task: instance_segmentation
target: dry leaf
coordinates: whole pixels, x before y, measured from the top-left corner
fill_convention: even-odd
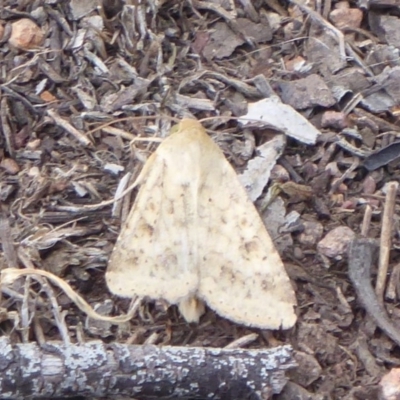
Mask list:
[[[287,135],[307,144],[315,144],[317,138],[320,134],[319,130],[297,111],[289,105],[282,103],[279,98],[275,97],[262,99],[254,103],[249,103],[247,114],[241,117],[239,121],[243,126],[255,121],[263,121],[263,125],[271,126],[276,129],[283,132]]]
[[[106,278],[109,289],[115,294],[126,297],[139,296],[165,300],[172,304],[178,304],[181,312],[188,322],[197,322],[203,311],[201,300],[221,315],[238,323],[268,329],[291,328],[297,319],[293,308],[296,303],[294,292],[279,255],[255,207],[249,199],[234,170],[218,147],[206,133],[200,123],[194,120],[185,119],[180,122],[147,161],[138,179],[142,185],[132,209],[123,227],[109,262]]]
[[[314,194],[312,188],[308,186],[296,183],[292,181],[290,181],[280,184],[279,185],[280,189],[291,198],[295,198],[298,201],[304,201],[310,199]]]
[[[261,195],[269,180],[271,172],[276,163],[277,159],[281,156],[286,144],[286,139],[284,135],[278,135],[266,143],[265,143],[257,147],[256,151],[258,155],[248,162],[246,169],[242,174],[238,176],[239,180],[246,190],[250,199],[253,201],[257,200]]]

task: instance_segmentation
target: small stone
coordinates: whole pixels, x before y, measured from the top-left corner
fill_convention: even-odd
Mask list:
[[[348,189],[347,185],[343,183],[340,183],[337,187],[334,193],[338,193],[343,194],[347,193]],[[341,178],[334,178],[332,181],[331,186],[335,185]]]
[[[293,382],[289,381],[285,386],[279,396],[279,399],[284,400],[311,400],[313,397],[312,393],[308,392],[307,390]]]
[[[0,40],[1,40],[4,34],[4,29],[3,25],[0,24]]]
[[[345,113],[341,112],[333,111],[327,111],[323,113],[321,121],[321,126],[324,128],[331,128],[339,130],[341,130],[347,127],[348,125],[347,117]]]
[[[342,30],[347,28],[351,28],[356,29],[360,28],[363,16],[363,12],[356,8],[350,8],[348,2],[340,2],[336,5],[336,9],[330,13],[329,17],[332,22],[338,29]]]
[[[314,221],[304,221],[303,224],[303,228],[304,226],[303,232],[299,235],[298,239],[300,243],[304,245],[309,247],[313,246],[322,238],[323,232],[323,226],[321,223]]]
[[[379,384],[380,390],[380,399],[385,400],[398,400],[400,397],[400,368],[394,368],[387,373],[387,374],[383,376]]]
[[[286,69],[291,72],[295,72],[293,71],[299,72],[303,69],[307,67],[307,63],[305,59],[303,57],[299,56],[298,56],[294,58],[286,61],[285,64]]]
[[[351,241],[355,236],[355,233],[351,229],[346,226],[340,226],[335,228],[326,234],[324,238],[318,243],[317,248],[318,252],[327,257],[334,258],[341,257],[347,250],[348,246]]]
[[[339,169],[336,161],[335,161],[328,163],[325,168],[326,169],[324,170],[329,172],[331,176],[336,176],[340,175],[340,171]]]
[[[300,351],[294,353],[294,358],[298,365],[298,367],[290,372],[289,375],[291,380],[304,387],[308,387],[310,385],[315,381],[321,377],[322,369],[315,357],[309,354]]]
[[[302,249],[300,247],[296,246],[295,246],[293,250],[293,254],[294,258],[298,260],[302,260],[304,257],[304,253]]]
[[[14,175],[20,172],[20,168],[16,161],[13,159],[9,158],[5,158],[1,161],[0,165],[2,168],[6,170],[9,174]]]
[[[356,207],[358,203],[358,200],[355,198],[350,198],[352,199],[345,200],[340,208],[350,210],[355,210]]]
[[[38,167],[36,166],[31,167],[28,171],[27,174],[27,175],[33,178],[35,178],[39,176],[40,176],[40,171]]]
[[[33,151],[38,150],[41,144],[41,139],[34,139],[26,144],[26,149],[29,150]]]
[[[370,175],[368,175],[364,180],[362,185],[363,189],[363,194],[367,194],[371,195],[371,194],[375,193],[376,189],[376,182],[374,178]]]
[[[51,92],[47,91],[43,91],[40,95],[40,98],[47,103],[49,103],[57,100],[57,99]]]
[[[21,50],[29,50],[37,47],[41,45],[43,41],[44,35],[40,27],[36,25],[33,21],[27,18],[24,18],[12,23],[12,28],[11,35],[9,39],[9,44],[14,47]]]

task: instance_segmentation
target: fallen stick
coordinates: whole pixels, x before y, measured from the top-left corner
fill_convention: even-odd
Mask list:
[[[293,359],[291,346],[283,346],[271,349],[231,349],[143,345],[105,344],[99,340],[77,345],[75,344],[65,345],[60,342],[48,342],[40,347],[37,343],[11,344],[8,337],[0,337],[0,398],[64,397],[79,396],[104,397],[123,396],[144,399],[182,398],[201,399],[209,398],[218,399],[268,399],[274,394],[280,393],[287,381],[284,371],[296,365]]]
[[[384,307],[378,298],[372,286],[370,273],[374,255],[376,254],[377,246],[376,242],[372,239],[360,238],[362,239],[354,239],[351,243],[349,249],[349,276],[358,296],[359,300],[369,315],[378,327],[383,331],[400,347],[400,332],[390,319]]]

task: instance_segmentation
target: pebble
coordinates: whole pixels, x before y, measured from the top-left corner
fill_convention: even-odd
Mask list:
[[[333,229],[325,235],[325,237],[318,243],[317,248],[318,252],[325,256],[332,258],[336,258],[342,256],[347,250],[348,246],[351,241],[355,236],[355,233],[351,229],[346,226],[340,226]]]
[[[27,18],[24,18],[12,23],[12,30],[11,35],[8,42],[11,46],[21,50],[29,50],[37,47],[41,45],[43,41],[44,35],[40,27],[31,20]]]

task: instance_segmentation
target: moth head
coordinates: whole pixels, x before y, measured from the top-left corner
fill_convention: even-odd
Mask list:
[[[177,124],[172,127],[170,131],[170,135],[181,132],[188,132],[194,130],[204,130],[204,129],[200,122],[196,120],[187,118],[182,120]]]

